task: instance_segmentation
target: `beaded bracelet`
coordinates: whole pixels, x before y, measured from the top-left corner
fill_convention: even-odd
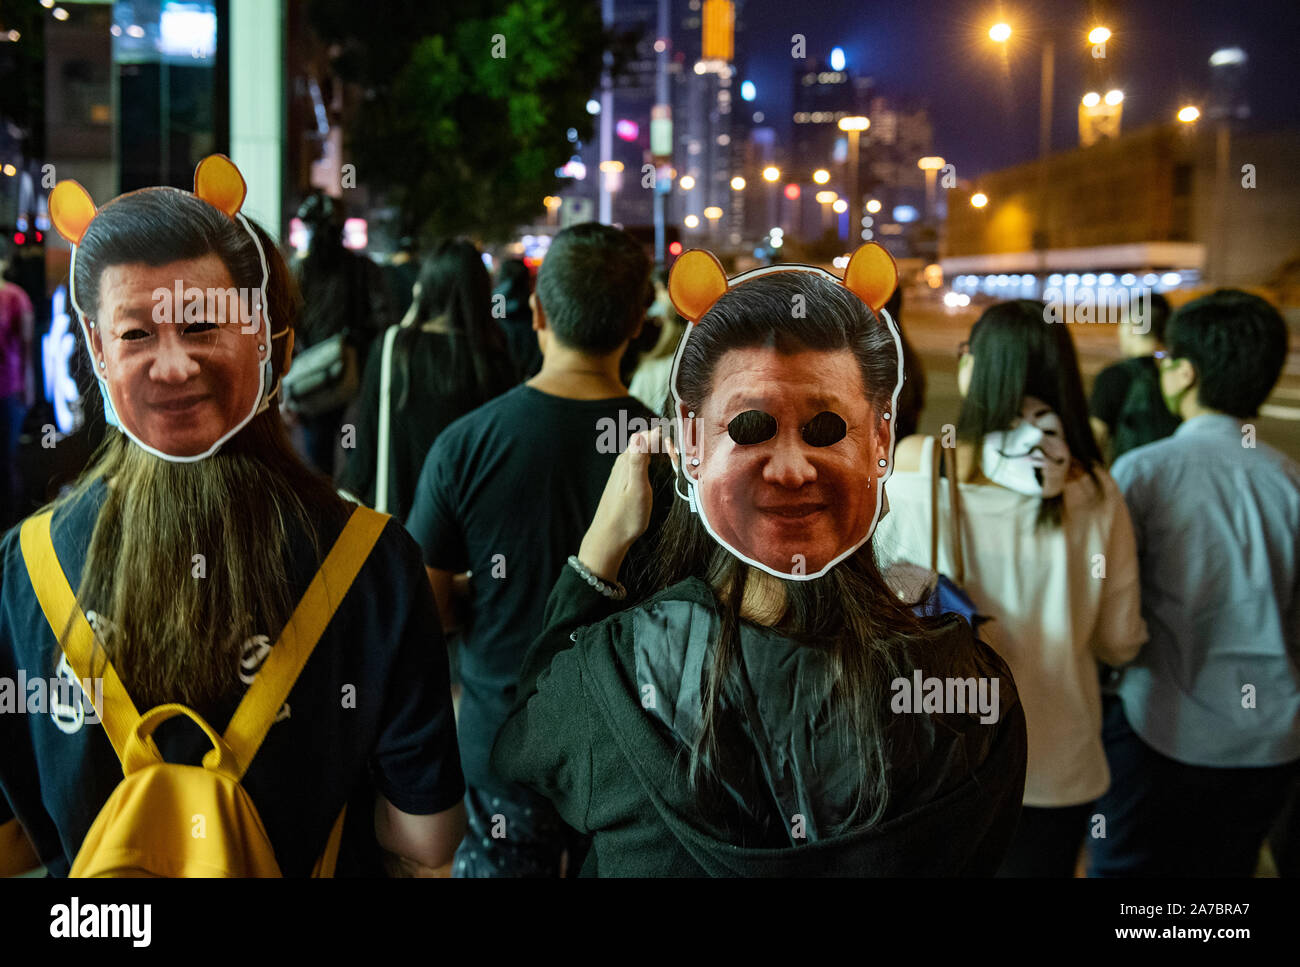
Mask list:
[[[597,577],[582,563],[576,555],[570,555],[567,562],[587,583],[604,596],[616,601],[623,600],[627,594],[626,588],[618,582],[609,583]]]

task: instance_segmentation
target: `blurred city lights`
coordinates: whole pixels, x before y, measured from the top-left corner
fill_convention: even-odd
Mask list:
[[[945,164],[943,157],[934,156],[923,157],[918,160],[918,167],[922,170],[941,170]]]
[[[709,206],[704,209],[703,213],[705,217],[711,220],[715,220],[720,219],[723,215],[723,210],[717,206]]]
[[[869,213],[876,214],[881,210],[882,204],[878,199],[870,199],[866,204],[866,209]]]
[[[840,119],[838,123],[839,129],[845,131],[861,131],[866,130],[870,127],[870,122],[868,118],[863,116],[847,116]]]
[[[1012,29],[1007,23],[999,23],[992,26],[989,30],[989,36],[991,40],[1001,43],[1006,41],[1011,37]]]
[[[844,70],[846,64],[846,60],[844,52],[841,47],[836,47],[831,51],[830,58],[830,66],[833,71],[840,71]]]
[[[812,174],[812,180],[817,184],[826,184],[830,179],[830,173],[825,169],[817,169]]]
[[[829,190],[825,190],[817,193],[814,199],[820,204],[830,204],[836,200],[838,196],[836,192]]]
[[[55,7],[52,12],[53,17],[57,20],[61,21],[65,21],[69,18],[69,14],[67,10],[61,7]]]
[[[639,125],[635,121],[628,119],[620,119],[616,124],[615,130],[618,137],[622,140],[630,142],[636,140],[639,135]]]
[[[768,183],[773,183],[779,180],[781,172],[776,166],[769,166],[763,169],[762,176]]]
[[[741,96],[744,101],[751,102],[756,99],[756,87],[752,81],[746,80],[741,84]]]
[[[843,213],[847,211],[848,203],[843,199],[838,199],[833,202],[832,207],[833,211],[837,213]]]
[[[1186,123],[1190,123],[1199,119],[1200,115],[1200,110],[1195,106],[1189,105],[1180,109],[1177,114],[1177,119],[1181,122]]]
[[[688,191],[694,188],[695,184],[695,178],[689,174],[682,177],[678,182],[679,186],[682,190]]]
[[[1124,96],[1123,92],[1117,89],[1112,89],[1105,95],[1105,104],[1112,106],[1120,104],[1124,100]]]
[[[984,208],[988,203],[988,199],[987,195],[981,192],[976,192],[970,199],[971,205],[976,208]]]
[[[1092,29],[1088,35],[1088,41],[1093,44],[1104,44],[1111,36],[1111,32],[1106,28],[1100,26]]]
[[[669,253],[675,256],[680,255],[683,249],[682,243],[678,241],[674,241],[669,244],[668,249]]]
[[[1217,49],[1210,57],[1209,62],[1211,66],[1220,66],[1240,64],[1245,62],[1247,58],[1245,53],[1241,48],[1235,47]]]
[[[906,205],[898,205],[893,210],[893,220],[897,222],[908,223],[915,221],[918,216],[917,210],[914,206]]]
[[[594,99],[589,99],[586,105],[587,112],[592,115],[598,115],[601,109],[600,102],[593,98]]]
[[[1094,91],[1084,95],[1082,102],[1085,107],[1096,107],[1101,101],[1101,95]]]
[[[17,171],[16,167],[12,164],[5,164],[2,170],[5,176],[11,177],[16,176]]]
[[[699,218],[693,214],[689,214],[684,218],[683,223],[686,228],[691,229],[698,227],[699,223]]]
[[[790,200],[795,200],[799,199],[801,191],[800,186],[793,183],[785,185],[784,193],[785,197]]]
[[[742,191],[746,186],[746,182],[744,178],[740,176],[736,176],[731,179],[730,186],[734,191]]]

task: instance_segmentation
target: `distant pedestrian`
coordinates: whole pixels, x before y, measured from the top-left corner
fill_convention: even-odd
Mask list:
[[[1169,321],[1168,348],[1158,354],[1161,388],[1170,409],[1184,420],[1172,437],[1133,450],[1112,469],[1131,511],[1140,554],[1143,612],[1152,637],[1118,683],[1118,698],[1108,702],[1105,739],[1114,784],[1096,807],[1106,822],[1106,837],[1092,840],[1091,873],[1106,876],[1251,876],[1262,844],[1300,771],[1300,466],[1257,438],[1254,418],[1278,379],[1289,348],[1286,325],[1276,309],[1259,297],[1235,290],[1220,290],[1183,306]]]
[[[0,459],[4,460],[0,473],[0,527],[9,525],[20,515],[22,485],[17,466],[17,452],[20,430],[25,413],[34,401],[34,384],[32,351],[34,335],[34,314],[32,302],[22,287],[6,280],[5,275],[9,267],[8,241],[0,238]]]
[[[1118,324],[1119,342],[1124,359],[1104,368],[1094,380],[1090,402],[1091,423],[1099,446],[1112,463],[1134,448],[1167,437],[1177,429],[1180,419],[1166,408],[1160,389],[1158,369],[1152,354],[1163,348],[1164,335],[1170,309],[1167,299],[1159,293],[1151,293],[1146,318],[1136,318],[1142,313],[1131,311]]]
[[[1088,422],[1075,351],[1067,327],[1045,323],[1043,303],[1023,300],[996,304],[982,313],[962,351],[957,383],[963,399],[955,435],[965,587],[981,614],[991,617],[978,632],[1009,664],[1024,704],[1029,745],[1023,814],[1000,875],[1069,877],[1074,871],[1095,799],[1111,784],[1101,740],[1102,708],[1097,662],[1119,666],[1132,659],[1147,636],[1140,614],[1137,556],[1131,524],[1120,492],[1103,468]],[[899,443],[895,471],[886,485],[891,510],[879,527],[875,543],[883,559],[927,566],[930,558],[932,476],[944,472],[932,462],[933,437],[910,437]],[[956,574],[954,548],[946,536],[953,511],[945,487],[940,490],[939,572]],[[916,600],[920,589],[900,580],[907,600]]]
[[[384,510],[404,522],[409,514],[424,460],[441,431],[456,419],[511,388],[517,380],[500,329],[490,313],[490,280],[477,246],[465,239],[437,243],[424,261],[414,287],[415,299],[402,324],[373,343],[366,367],[357,413],[355,448],[348,450],[338,484],[367,504],[376,507],[381,435],[386,438],[384,475],[387,481]],[[388,418],[382,426],[385,354],[388,358]]]

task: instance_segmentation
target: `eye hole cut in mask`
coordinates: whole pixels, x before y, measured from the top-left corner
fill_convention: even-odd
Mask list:
[[[728,425],[728,434],[737,445],[746,446],[761,444],[775,437],[778,431],[777,419],[769,414],[759,410],[747,410],[734,417]],[[808,445],[815,447],[827,447],[839,442],[847,435],[847,425],[841,417],[831,411],[822,411],[801,428],[801,436]]]

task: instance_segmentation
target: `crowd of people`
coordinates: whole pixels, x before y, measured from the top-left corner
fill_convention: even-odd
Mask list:
[[[1266,840],[1284,876],[1300,868],[1300,467],[1256,436],[1253,418],[1279,378],[1289,345],[1284,319],[1261,297],[1222,289],[1174,311],[1157,299],[1149,335],[1121,328],[1127,359],[1099,376],[1089,405],[1070,332],[1034,301],[1001,302],[985,310],[958,351],[959,417],[937,437],[919,434],[925,374],[902,333],[900,288],[873,305],[823,273],[774,271],[719,290],[698,319],[683,318],[673,282],[624,231],[590,222],[558,232],[537,272],[507,260],[492,278],[475,243],[453,238],[406,257],[387,276],[343,247],[324,200],[304,213],[319,229],[295,272],[264,233],[221,232],[189,193],[159,189],[106,204],[80,237],[73,277],[89,321],[105,311],[105,274],[141,263],[169,271],[215,255],[241,286],[251,244],[266,252],[268,400],[210,457],[171,463],[112,430],[75,487],[30,521],[0,544],[0,678],[74,678],[80,625],[117,697],[95,716],[0,714],[0,868],[68,874],[126,768],[112,716],[180,702],[220,733],[296,627],[361,504],[386,512],[350,583],[338,584],[303,665],[242,779],[285,876],[317,873],[325,851],[337,875],[567,876],[750,875],[1073,876],[1085,849],[1092,876],[1250,876]],[[884,453],[853,475],[876,511],[865,539],[805,581],[739,555],[698,506],[702,479],[817,505],[782,504],[781,535],[823,511],[840,439]],[[994,682],[991,708],[892,707],[893,682]],[[214,739],[180,717],[159,724],[151,737],[165,761],[199,764]],[[193,368],[154,366],[157,381],[198,379],[207,356],[181,341]],[[64,577],[70,612],[52,612],[42,587]],[[596,442],[610,423],[627,431],[614,452]]]

